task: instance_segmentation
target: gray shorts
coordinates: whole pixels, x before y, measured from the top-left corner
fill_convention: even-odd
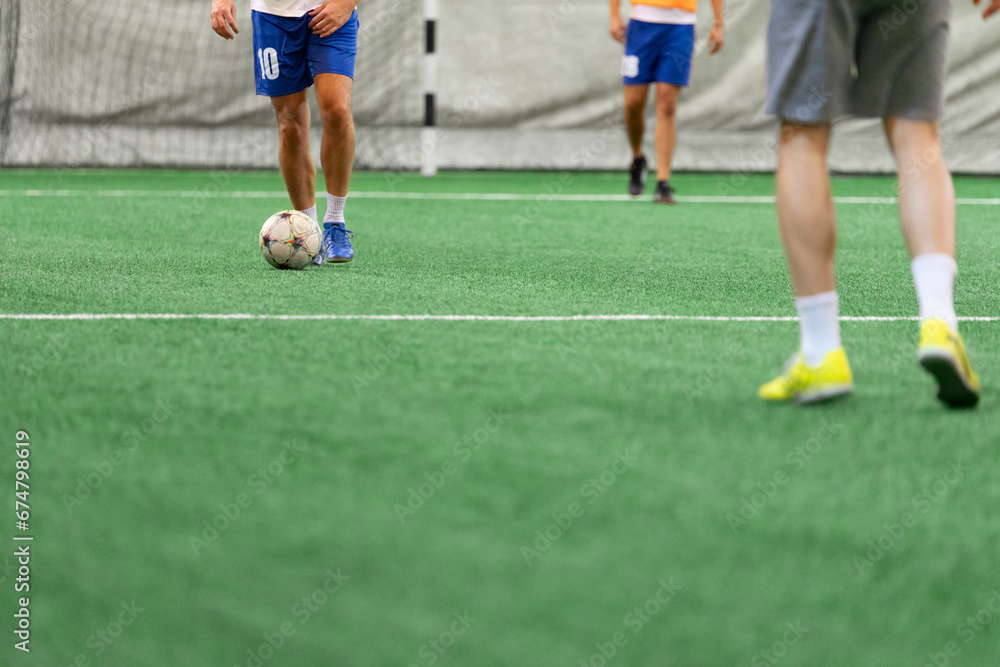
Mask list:
[[[844,115],[871,117],[901,117],[913,120],[929,121],[939,119],[943,112],[945,71],[950,9],[950,0],[772,0],[768,36],[768,91],[767,112],[785,119],[809,123],[827,122]]]

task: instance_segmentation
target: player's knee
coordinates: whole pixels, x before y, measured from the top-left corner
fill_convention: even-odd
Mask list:
[[[349,98],[336,98],[324,102],[321,106],[321,114],[324,125],[333,126],[338,126],[350,121],[352,113]]]
[[[674,117],[676,113],[677,103],[677,98],[673,95],[662,95],[657,97],[657,114],[661,117]]]
[[[890,144],[898,159],[906,160],[918,157],[925,160],[930,156],[939,156],[941,152],[941,144],[936,124],[929,122],[918,122],[895,119],[888,119],[885,125],[886,134]]]
[[[279,132],[284,138],[298,138],[304,136],[308,136],[309,126],[309,122],[308,113],[304,113],[299,110],[285,110],[276,113]]]
[[[625,109],[628,114],[639,114],[643,113],[645,105],[645,99],[626,99],[625,104]]]

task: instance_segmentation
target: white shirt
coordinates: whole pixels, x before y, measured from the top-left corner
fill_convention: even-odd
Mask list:
[[[301,17],[309,11],[322,4],[323,0],[251,0],[251,9],[259,12],[286,17]]]
[[[630,19],[651,23],[672,24],[696,24],[696,13],[678,8],[657,7],[648,5],[632,5],[630,15]]]

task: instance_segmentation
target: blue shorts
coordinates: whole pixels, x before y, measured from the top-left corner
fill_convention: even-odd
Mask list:
[[[354,78],[358,39],[358,16],[356,10],[347,23],[326,38],[320,38],[309,29],[308,24],[312,18],[308,13],[300,17],[285,17],[254,11],[252,17],[256,83],[256,94],[273,97],[297,93],[311,86],[315,75],[322,73],[333,73]]]
[[[656,82],[684,86],[689,84],[692,58],[695,40],[695,26],[690,24],[661,24],[632,20],[628,23],[624,58],[622,64],[622,76],[625,85],[643,85]]]

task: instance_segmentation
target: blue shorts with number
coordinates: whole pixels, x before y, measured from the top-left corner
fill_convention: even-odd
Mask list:
[[[322,73],[333,73],[354,78],[358,39],[358,16],[356,10],[347,23],[325,39],[316,35],[307,27],[312,18],[308,13],[300,17],[286,17],[253,11],[252,16],[256,82],[256,94],[273,97],[297,93],[311,86],[315,75]]]
[[[628,23],[622,71],[624,85],[642,85],[657,82],[685,86],[689,84],[692,58],[695,40],[695,27],[690,24],[661,24],[632,20]]]

